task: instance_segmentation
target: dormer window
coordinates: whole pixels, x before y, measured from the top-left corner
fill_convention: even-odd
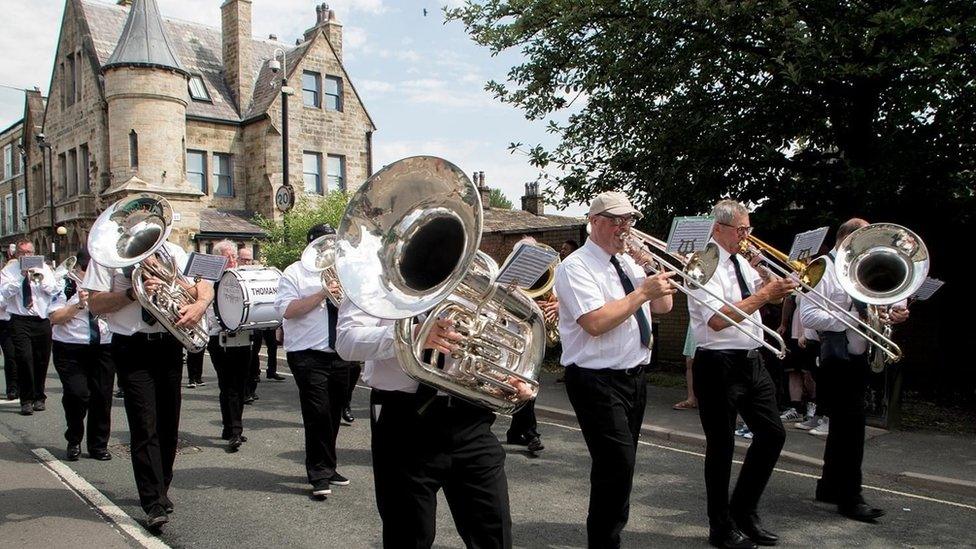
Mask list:
[[[208,91],[202,76],[198,75],[192,75],[189,81],[189,91],[190,95],[193,100],[201,101],[212,102],[211,96]]]

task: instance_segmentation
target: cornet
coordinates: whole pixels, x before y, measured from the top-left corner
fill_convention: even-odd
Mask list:
[[[320,272],[321,284],[327,292],[328,301],[337,309],[344,298],[344,294],[341,283],[336,272],[335,263],[335,252],[336,234],[326,234],[315,239],[305,247],[301,256],[301,263],[307,269],[313,272]],[[327,301],[323,301],[320,306],[325,309]],[[338,284],[338,290],[331,289]]]

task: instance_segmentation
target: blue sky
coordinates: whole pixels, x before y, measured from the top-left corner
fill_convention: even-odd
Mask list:
[[[488,79],[504,79],[508,69],[519,61],[519,52],[506,52],[496,57],[472,42],[459,23],[444,23],[442,6],[459,4],[462,0],[334,0],[329,4],[344,27],[344,63],[379,129],[374,136],[375,167],[414,154],[437,154],[459,165],[465,172],[485,171],[487,185],[499,188],[518,207],[524,183],[535,179],[536,172],[522,155],[508,152],[509,142],[553,144],[555,139],[544,132],[544,123],[526,121],[520,111],[494,100],[483,88]],[[0,0],[0,13],[5,14],[0,33],[0,68],[0,85],[31,88],[37,85],[46,95],[64,0]],[[314,23],[316,2],[309,0],[253,0],[253,36],[265,38],[271,33],[289,45]],[[221,0],[156,0],[163,16],[219,26]],[[23,93],[0,87],[0,127],[5,127],[22,116]],[[563,212],[578,215],[585,209],[578,205]]]

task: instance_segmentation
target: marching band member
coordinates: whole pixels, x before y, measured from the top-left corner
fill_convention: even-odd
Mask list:
[[[141,507],[147,514],[146,524],[151,529],[157,529],[168,521],[167,514],[174,508],[168,492],[172,479],[177,446],[180,414],[183,347],[179,341],[162,327],[152,315],[141,307],[132,285],[131,276],[132,268],[107,268],[92,260],[86,273],[82,287],[89,291],[89,310],[96,315],[103,315],[112,334],[112,353],[118,376],[119,388],[124,391],[124,404],[130,432],[131,459]],[[202,280],[185,289],[195,301],[182,307],[177,326],[193,326],[200,322],[213,298],[213,288],[209,282]],[[185,269],[188,254],[176,244],[165,242],[166,252],[174,258],[179,273]],[[151,294],[163,286],[164,282],[153,276],[144,279],[145,290]]]
[[[11,338],[18,368],[17,378],[22,415],[30,415],[35,411],[45,411],[46,396],[44,388],[51,352],[51,325],[47,315],[51,297],[59,290],[51,269],[45,262],[36,272],[28,272],[20,268],[20,258],[36,253],[32,242],[23,240],[16,243],[16,260],[5,267],[0,292],[11,318],[10,322]],[[37,274],[41,275],[39,281],[31,280]]]
[[[250,357],[250,334],[245,333],[230,337],[222,338],[221,333],[225,332],[213,312],[214,307],[212,303],[207,311],[210,321],[210,338],[207,348],[218,379],[219,399],[222,422],[222,439],[228,440],[228,452],[236,452],[247,439],[243,434],[242,417],[246,387],[250,373],[243,365],[248,364]],[[231,240],[223,240],[216,243],[212,249],[213,254],[224,256],[227,260],[226,269],[237,268],[237,247]]]
[[[275,306],[283,317],[284,343],[288,364],[298,387],[305,435],[307,477],[314,497],[324,497],[331,494],[331,485],[344,486],[349,484],[349,480],[337,471],[336,441],[349,380],[349,365],[335,353],[337,311],[327,300],[328,290],[322,286],[320,273],[306,269],[300,260],[285,268],[279,283]],[[307,243],[326,234],[334,234],[334,228],[320,223],[308,230]],[[328,307],[321,307],[324,300]]]
[[[459,534],[467,547],[490,548],[512,547],[512,536],[507,481],[504,469],[505,453],[491,429],[496,416],[492,411],[453,397],[438,395],[434,388],[419,384],[404,373],[395,355],[394,344],[394,321],[371,317],[346,298],[341,304],[336,348],[345,359],[366,361],[362,379],[370,388],[371,448],[377,506],[383,525],[383,547],[431,547],[435,539],[437,491],[443,488]],[[449,355],[462,336],[453,330],[451,322],[443,319],[432,329],[424,347]]]
[[[697,289],[688,301],[690,319],[697,345],[693,363],[693,384],[706,441],[706,452],[704,468],[710,529],[709,542],[716,547],[751,548],[756,544],[775,545],[779,537],[762,528],[757,512],[757,505],[785,441],[785,434],[776,404],[774,384],[759,358],[758,344],[741,330],[752,330],[759,339],[764,335],[759,328],[732,325],[708,308],[707,304],[738,321],[742,318],[721,301]],[[719,267],[704,287],[740,308],[758,323],[762,323],[759,310],[764,304],[782,299],[797,286],[789,278],[765,281],[755,268],[737,254],[740,242],[751,233],[748,209],[734,200],[722,200],[712,210],[715,221],[712,236],[720,251]],[[730,501],[728,491],[734,447],[733,435],[738,411],[754,435]]]
[[[6,300],[0,297],[0,350],[3,354],[6,395],[6,400],[10,401],[19,399],[18,375],[15,357],[15,351],[12,340],[10,328],[10,314],[7,310]],[[6,270],[0,269],[0,287],[3,283],[3,280],[6,276]]]
[[[830,415],[830,420],[824,456],[822,475],[817,484],[816,500],[836,504],[841,515],[858,521],[871,522],[885,514],[884,510],[868,505],[863,498],[861,488],[865,430],[864,398],[869,371],[867,341],[824,310],[819,297],[811,294],[800,302],[800,318],[803,325],[818,332],[820,343],[820,367],[817,387],[819,413]],[[869,224],[866,220],[854,218],[845,222],[838,228],[834,250],[828,254],[829,266],[816,287],[826,298],[843,309],[858,313],[863,309],[863,303],[853,301],[839,284],[833,265],[837,250],[848,235]],[[908,309],[902,304],[892,308],[889,319],[893,323],[901,323],[908,319]]]
[[[49,316],[52,326],[53,360],[64,390],[62,400],[67,426],[65,433],[67,442],[66,459],[75,462],[81,454],[80,443],[85,437],[89,456],[93,459],[104,461],[112,458],[107,448],[111,430],[112,391],[115,374],[115,367],[111,353],[112,335],[105,320],[95,317],[88,309],[88,291],[78,288],[74,279],[66,276],[62,291],[56,294],[51,303]],[[76,271],[83,278],[91,260],[85,248],[76,253]],[[87,437],[85,420],[87,415]]]
[[[559,297],[559,330],[563,348],[561,362],[566,368],[565,385],[592,459],[587,534],[589,547],[619,547],[621,533],[628,519],[638,437],[645,412],[646,396],[645,367],[651,359],[651,315],[670,312],[674,290],[668,279],[672,274],[649,276],[624,251],[623,238],[640,214],[621,192],[606,192],[598,195],[591,203],[588,216],[592,232],[583,246],[563,260],[556,272],[555,292]]]

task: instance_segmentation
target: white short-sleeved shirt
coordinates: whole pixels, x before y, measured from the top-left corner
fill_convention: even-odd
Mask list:
[[[708,326],[709,319],[716,314],[713,310],[720,310],[724,305],[721,301],[700,289],[690,290],[695,299],[688,299],[690,322],[694,332],[698,348],[717,350],[753,350],[761,345],[733,325],[717,332]],[[745,259],[737,254],[733,256],[719,245],[719,264],[714,274],[704,287],[708,290],[732,303],[739,303],[743,298],[735,271],[734,261],[738,262],[744,280],[751,294],[754,294],[762,282],[760,275]],[[758,310],[749,315],[756,323],[740,322],[739,326],[762,340],[764,333],[760,327],[763,323]],[[710,308],[701,302],[709,304]]]
[[[792,339],[799,340],[801,335],[808,341],[817,341],[819,338],[816,331],[803,326],[800,316],[800,305],[803,299],[802,294],[795,294],[795,303],[796,303],[791,320],[791,333]]]
[[[558,326],[563,349],[561,360],[562,365],[574,364],[581,368],[600,369],[628,369],[651,362],[651,350],[641,345],[638,321],[633,315],[613,329],[597,337],[591,336],[576,321],[583,315],[603,307],[606,303],[624,298],[626,294],[616,269],[610,262],[611,256],[589,238],[583,246],[568,256],[557,268],[554,289],[559,301],[559,321]],[[642,284],[647,275],[629,255],[617,255],[619,263],[636,288]],[[651,325],[651,315],[649,303],[645,303],[640,306]]]
[[[11,314],[23,316],[34,316],[44,319],[48,318],[48,312],[52,298],[60,289],[57,281],[55,280],[53,270],[45,262],[40,271],[44,276],[39,283],[29,283],[31,294],[32,303],[30,307],[24,306],[22,285],[24,278],[20,269],[20,261],[15,259],[7,264],[3,270],[3,275],[0,279],[0,294],[5,302],[7,314]]]
[[[327,307],[316,307],[302,317],[288,319],[284,318],[282,323],[285,351],[290,352],[306,350],[333,351],[328,332],[329,314]],[[292,301],[310,296],[322,290],[321,274],[307,269],[298,261],[286,267],[280,279],[275,304],[278,314],[283,317],[285,310]]]
[[[66,323],[52,325],[52,339],[57,342],[76,344],[90,344],[90,333],[89,312],[87,308],[77,309],[79,297],[76,291],[71,297],[66,300],[64,291],[60,291],[53,299],[49,310],[53,312],[65,307],[72,307],[76,312]],[[100,317],[96,319],[100,335],[100,344],[104,345],[111,343],[112,334],[106,321]]]
[[[822,304],[821,298],[812,293],[808,293],[798,307],[802,325],[818,332],[847,332],[848,352],[853,355],[860,355],[867,351],[868,344],[865,339],[828,313]],[[828,300],[848,311],[853,311],[853,302],[849,294],[844,291],[837,279],[832,258],[827,255],[828,265],[823,276],[814,289],[823,294]],[[831,309],[834,314],[842,314]]]
[[[338,316],[336,350],[344,360],[355,361],[365,361],[362,376],[364,382],[372,388],[391,391],[416,392],[419,384],[404,373],[395,354],[394,339],[395,320],[379,319],[364,312],[348,299],[344,299],[340,305]]]
[[[137,301],[133,301],[115,312],[103,315],[112,333],[127,336],[137,333],[157,333],[167,331],[160,323],[156,322],[151,325],[143,320],[141,304]],[[132,287],[131,277],[124,274],[122,269],[104,267],[92,260],[89,264],[83,284],[84,288],[90,291],[122,292]],[[175,258],[180,273],[185,269],[188,256],[182,248],[169,242],[165,242],[167,252]]]

